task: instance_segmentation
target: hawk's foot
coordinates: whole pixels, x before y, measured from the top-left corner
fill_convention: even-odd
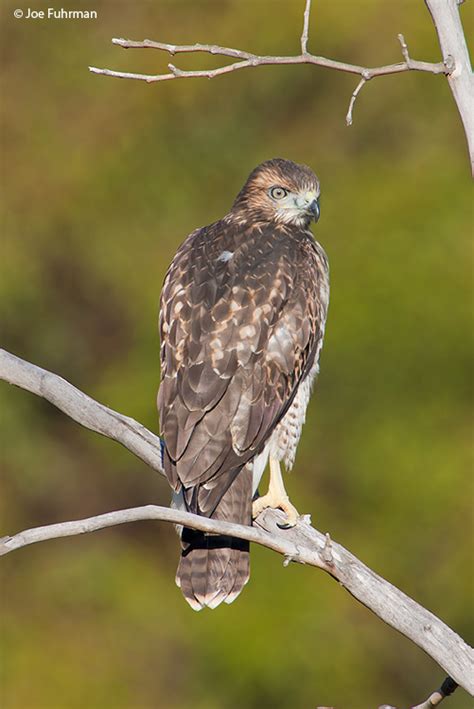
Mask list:
[[[285,523],[277,525],[284,530],[295,526],[298,521],[300,516],[297,510],[289,500],[288,496],[284,495],[276,495],[273,491],[269,490],[269,492],[263,496],[256,499],[252,504],[252,516],[254,519],[265,509],[269,508],[276,509],[280,509],[286,513],[287,519]]]

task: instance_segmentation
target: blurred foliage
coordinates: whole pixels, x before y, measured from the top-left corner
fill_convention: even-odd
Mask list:
[[[181,43],[214,42],[264,53],[297,53],[304,0],[165,0],[67,2],[64,7],[98,10],[98,20],[14,20],[15,0],[4,0],[2,7],[2,84],[3,228],[0,290],[4,347],[58,373],[99,400],[158,430],[154,399],[158,383],[157,303],[164,272],[178,245],[189,231],[224,215],[249,171],[262,160],[279,155],[312,165],[322,181],[322,217],[315,234],[329,253],[332,278],[332,297],[321,373],[288,488],[297,507],[379,572],[468,637],[472,587],[472,488],[470,455],[472,256],[472,214],[468,160],[459,117],[444,77],[413,73],[380,78],[363,87],[350,130],[343,120],[357,78],[312,67],[265,67],[219,78],[148,85],[90,75],[87,64],[150,73],[165,70],[169,57],[150,51],[123,51],[109,44],[113,35]],[[235,605],[195,615],[173,584],[179,544],[171,526],[140,522],[88,536],[33,546],[2,560],[2,670],[0,702],[5,709],[313,709],[319,703],[346,709],[369,709],[387,701],[401,707],[420,701],[443,680],[443,672],[424,653],[384,624],[321,573],[294,565],[284,570],[278,555],[254,548],[252,580]],[[4,385],[0,388],[3,438],[2,533],[170,498],[166,483],[121,447],[82,429],[40,399]],[[414,58],[439,61],[439,48],[430,18],[422,1],[320,0],[313,5],[310,50],[354,63],[377,65],[401,59],[396,33],[404,32]],[[215,57],[177,56],[179,67],[216,66]],[[467,695],[460,689],[448,703],[452,709],[468,708]],[[461,7],[467,37],[473,34],[472,7]]]

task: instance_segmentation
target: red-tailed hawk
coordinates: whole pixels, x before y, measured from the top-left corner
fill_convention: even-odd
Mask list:
[[[250,175],[225,218],[193,232],[180,247],[166,275],[161,297],[160,327],[161,339],[161,381],[158,404],[164,447],[164,469],[174,492],[173,505],[200,515],[250,525],[252,518],[252,501],[268,460],[271,480],[268,493],[253,502],[253,517],[267,506],[285,510],[289,525],[295,524],[299,515],[289,500],[282,481],[280,460],[288,470],[292,467],[321,350],[329,297],[328,265],[326,255],[309,230],[310,221],[319,217],[319,180],[309,168],[284,159],[273,159],[259,165]],[[249,578],[249,543],[234,538],[208,535],[186,528],[181,533],[182,553],[175,580],[189,603],[196,610],[234,601]]]

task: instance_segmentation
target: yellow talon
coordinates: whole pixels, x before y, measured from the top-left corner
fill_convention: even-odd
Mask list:
[[[287,521],[282,525],[278,525],[282,528],[289,528],[295,526],[300,516],[297,510],[290,502],[283,483],[280,468],[279,461],[270,457],[270,481],[268,493],[256,499],[252,505],[252,517],[255,519],[265,508],[280,509],[287,514]]]

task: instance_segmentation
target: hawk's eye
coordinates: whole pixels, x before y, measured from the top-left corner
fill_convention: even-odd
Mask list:
[[[285,189],[277,186],[278,187],[272,187],[269,192],[271,197],[274,199],[279,200],[284,198],[288,194],[288,190]]]

